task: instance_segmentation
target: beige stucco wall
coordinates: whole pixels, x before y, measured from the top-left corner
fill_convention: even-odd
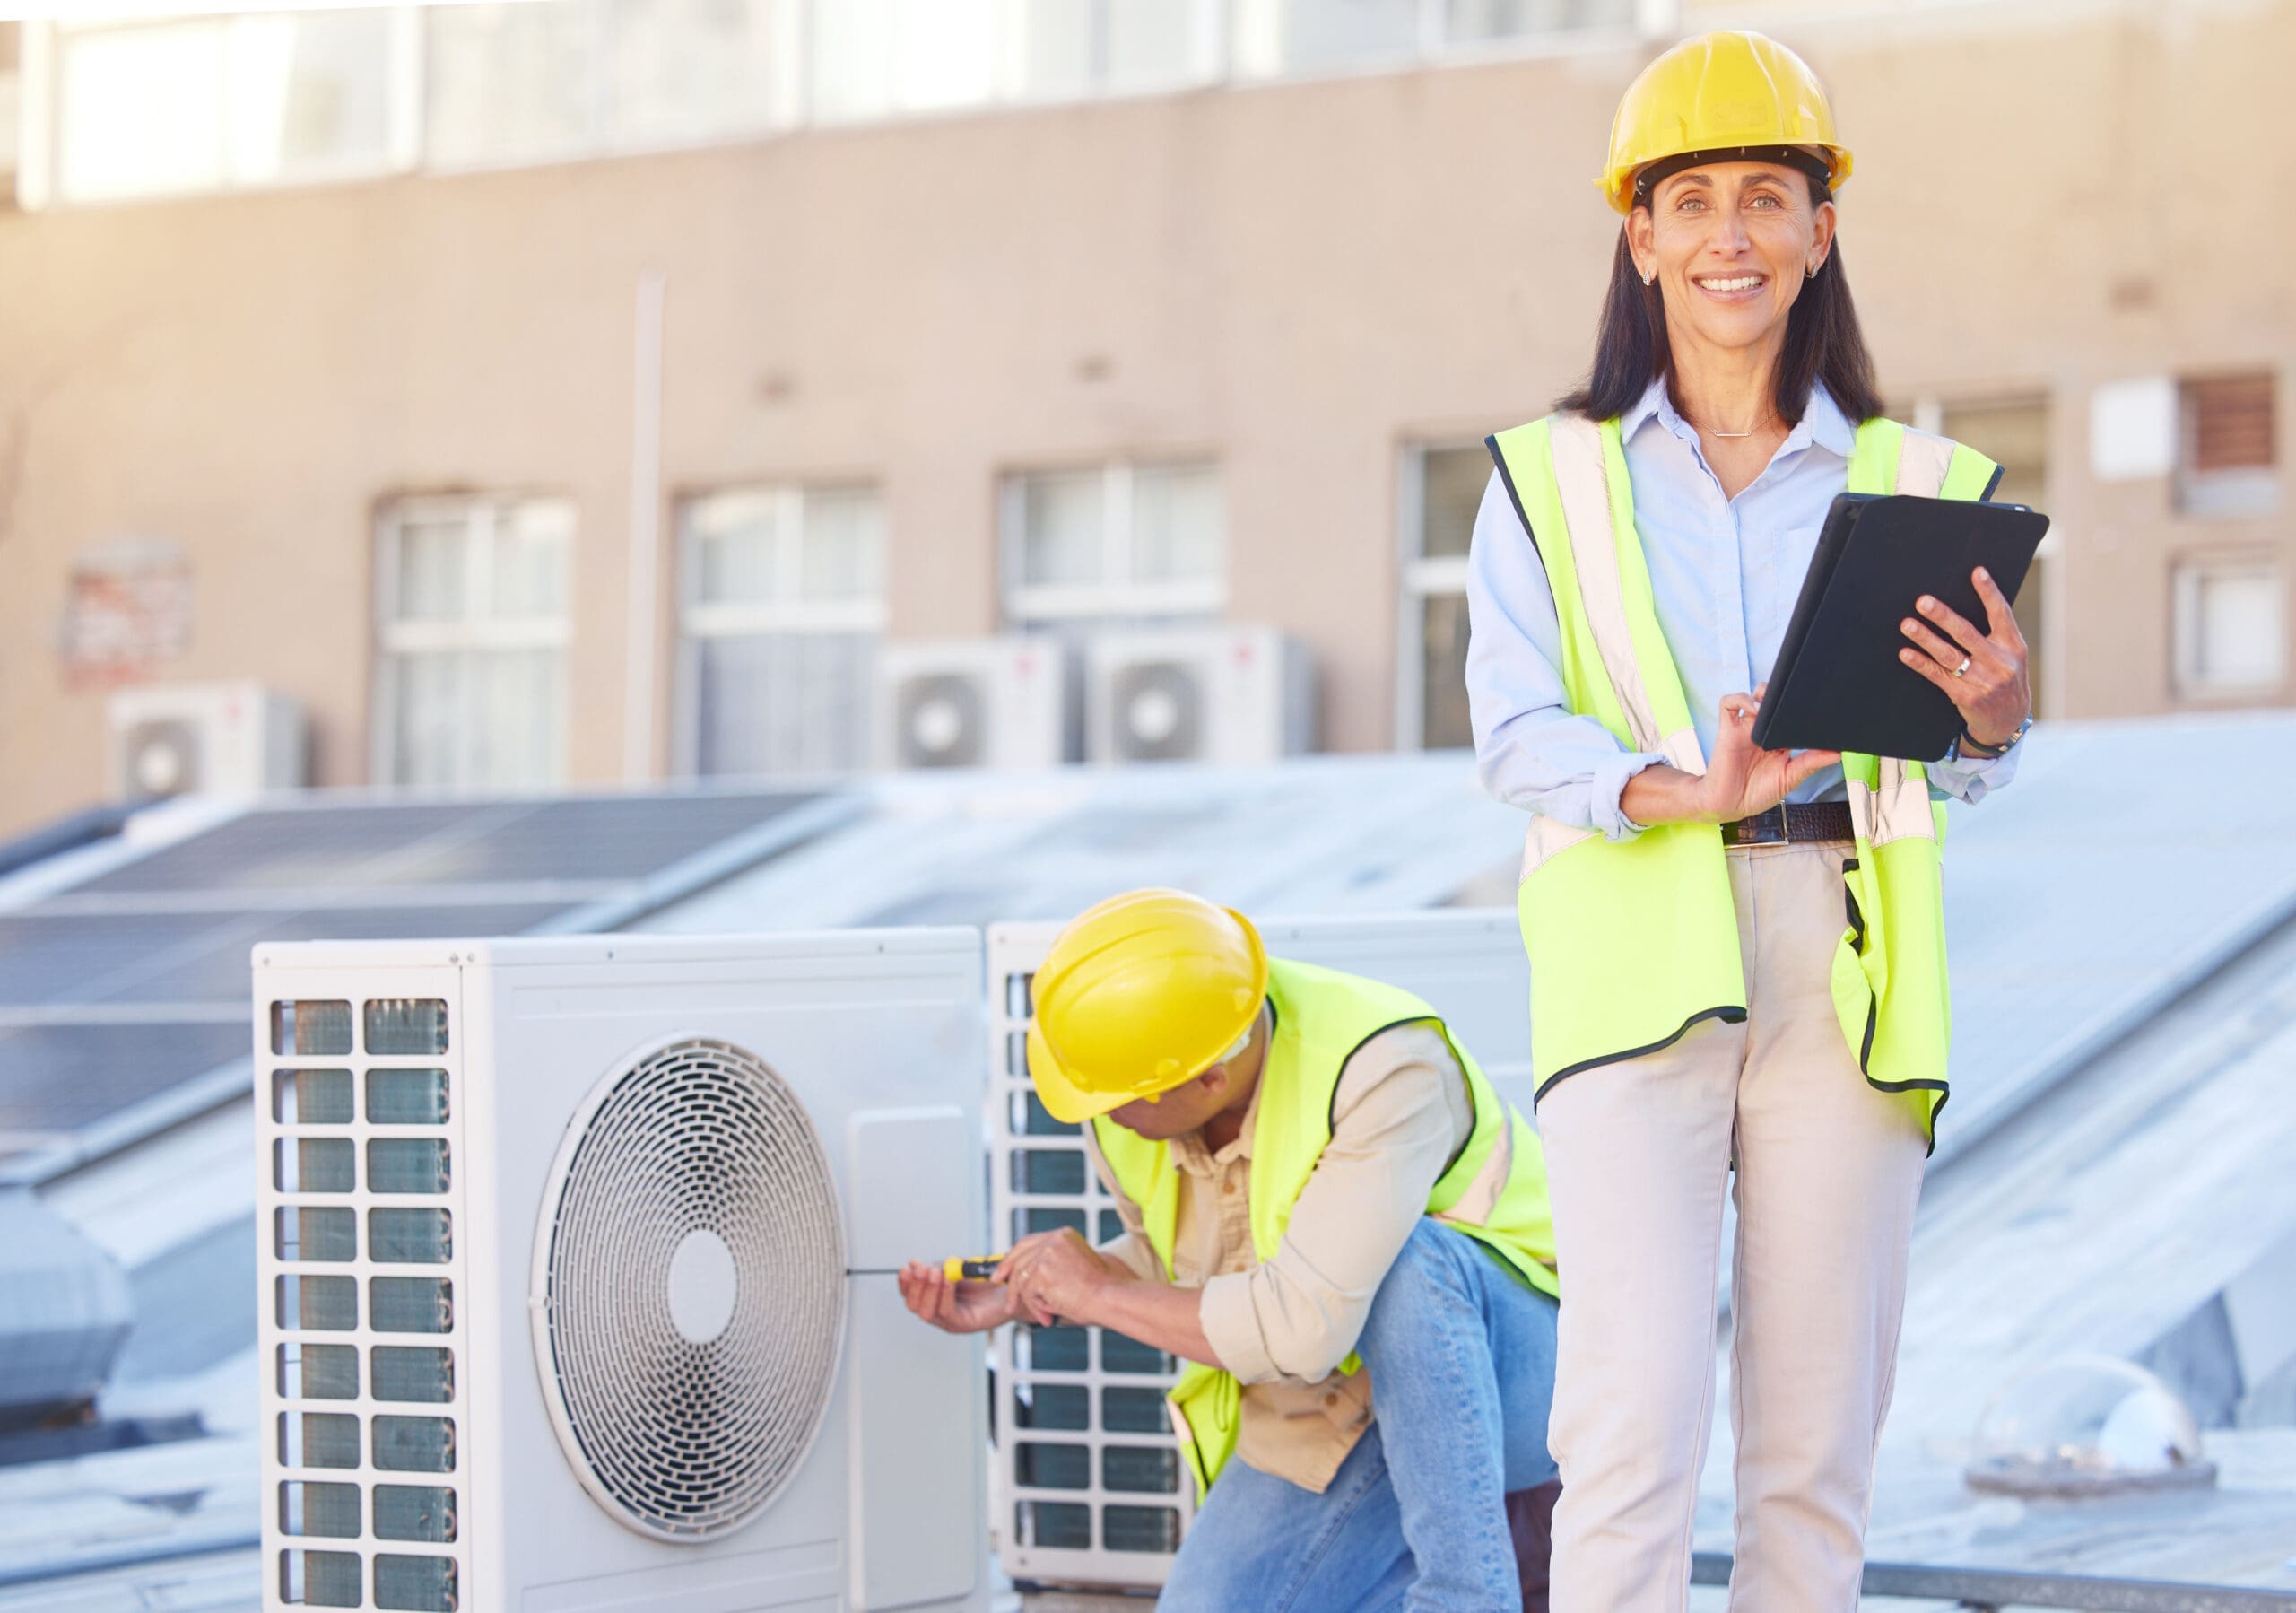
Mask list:
[[[978,634],[996,628],[995,484],[1002,468],[1205,450],[1223,464],[1231,533],[1230,614],[1299,632],[1318,658],[1327,745],[1378,748],[1394,731],[1396,456],[1402,441],[1470,435],[1536,414],[1583,363],[1614,224],[1588,184],[1613,101],[1643,53],[1608,51],[797,135],[746,146],[503,172],[0,219],[0,831],[91,799],[101,790],[101,693],[65,689],[56,644],[72,554],[124,534],[172,537],[195,562],[196,635],[167,678],[258,677],[302,699],[314,718],[320,782],[367,777],[372,508],[396,493],[458,487],[565,492],[579,505],[569,765],[577,782],[622,776],[634,288],[648,270],[666,275],[664,494],[774,477],[872,476],[887,489],[894,634]],[[2296,188],[2283,64],[2296,57],[2296,4],[2216,4],[1814,13],[1786,31],[1827,78],[1859,162],[1844,200],[1843,245],[1891,396],[2045,390],[2055,398],[2050,504],[2066,537],[2065,710],[2080,715],[2168,707],[2167,555],[2181,548],[2289,544],[2286,520],[2179,522],[2164,483],[2095,484],[2087,474],[2087,392],[2100,380],[2296,362],[2287,198]],[[667,513],[657,750],[668,751]]]

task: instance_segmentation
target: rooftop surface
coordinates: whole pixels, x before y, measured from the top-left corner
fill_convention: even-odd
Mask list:
[[[1058,917],[1126,885],[1178,883],[1261,914],[1384,912],[1510,900],[1520,816],[1484,798],[1460,754],[1313,758],[1248,772],[1178,767],[1031,775],[903,775],[800,794],[742,788],[539,800],[427,802],[310,797],[242,809],[188,804],[150,814],[125,836],[0,878],[0,1172],[31,1185],[126,1268],[140,1321],[102,1408],[108,1417],[198,1410],[210,1438],[0,1471],[0,1608],[246,1606],[254,1577],[253,1319],[209,1302],[254,1281],[244,959],[254,938],[630,928],[690,933]],[[2296,1589],[2296,1440],[2270,1395],[2296,1344],[2242,1295],[2296,1287],[2296,1199],[2283,1187],[2296,1120],[2284,1083],[2296,1054],[2296,844],[2284,832],[2296,717],[2265,713],[2039,729],[2015,786],[1975,810],[1954,809],[1947,854],[1957,1078],[1917,1233],[1913,1295],[1874,1525],[1873,1555],[2204,1577]],[[2118,1511],[1982,1499],[1960,1486],[1960,1459],[1985,1400],[2013,1367],[2077,1347],[2147,1360],[2194,1394],[2233,1373],[2208,1436],[2221,1489]],[[1727,1546],[1726,1430],[1709,1467],[1700,1544]],[[2216,777],[2229,754],[2254,776],[2195,811],[2192,779]],[[165,1059],[91,1051],[99,1034],[159,1036]],[[75,1056],[118,1073],[98,1091],[74,1077]]]

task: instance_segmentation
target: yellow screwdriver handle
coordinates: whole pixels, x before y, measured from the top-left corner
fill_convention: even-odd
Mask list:
[[[1004,1257],[1000,1255],[990,1257],[950,1257],[944,1263],[944,1278],[952,1283],[963,1280],[992,1280]]]

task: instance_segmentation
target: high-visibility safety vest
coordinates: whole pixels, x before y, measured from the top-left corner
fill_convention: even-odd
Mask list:
[[[1274,1255],[1300,1197],[1332,1138],[1333,1111],[1343,1068],[1356,1050],[1379,1032],[1405,1024],[1428,1022],[1445,1036],[1465,1075],[1474,1105],[1470,1139],[1430,1192],[1425,1213],[1481,1242],[1535,1288],[1555,1295],[1554,1247],[1543,1152],[1530,1124],[1499,1096],[1479,1067],[1424,1000],[1383,983],[1295,962],[1271,958],[1268,993],[1274,1027],[1259,1079],[1248,1174],[1248,1214],[1254,1251],[1263,1262]],[[1142,1138],[1103,1117],[1093,1121],[1093,1139],[1118,1187],[1142,1211],[1144,1234],[1170,1278],[1182,1176],[1167,1143]],[[1190,1364],[1167,1399],[1201,1497],[1235,1451],[1240,1424],[1240,1385],[1232,1374],[1207,1364]],[[1339,1370],[1352,1374],[1361,1364],[1352,1351]]]
[[[1744,1021],[1747,998],[1730,881],[1718,826],[1686,823],[1657,825],[1621,842],[1533,814],[1522,868],[1518,906],[1530,966],[1533,1060],[1538,1096],[1575,1073],[1664,1050],[1703,1020]],[[1561,630],[1563,681],[1571,711],[1597,719],[1622,745],[1698,773],[1707,766],[1681,682],[1657,615],[1618,423],[1561,414],[1494,435],[1488,443],[1551,581]],[[1843,861],[1846,925],[1831,969],[1831,995],[1844,1034],[1869,1083],[1883,1092],[1908,1094],[1931,1132],[1946,1095],[1950,1014],[1940,869],[1944,817],[1919,763],[1849,753],[1843,757],[1856,850]],[[1858,428],[1848,476],[1848,492],[1982,500],[1998,478],[1998,466],[1970,449],[1877,418]]]

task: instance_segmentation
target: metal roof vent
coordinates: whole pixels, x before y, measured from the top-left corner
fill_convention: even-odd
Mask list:
[[[83,1410],[100,1391],[132,1325],[131,1298],[126,1277],[110,1256],[27,1190],[0,1191],[0,1430],[30,1426]]]
[[[2206,1487],[2216,1482],[2216,1465],[2204,1458],[2197,1423],[2187,1406],[2157,1377],[2123,1360],[2094,1354],[2060,1357],[2016,1375],[1996,1393],[1979,1420],[1965,1481],[1978,1490],[2032,1497],[2082,1498],[2152,1489]]]
[[[685,1035],[645,1049],[596,1086],[570,1126],[544,1197],[534,1258],[534,1342],[552,1418],[566,1456],[584,1487],[617,1519],[650,1538],[705,1540],[737,1528],[773,1501],[808,1453],[828,1408],[845,1323],[845,1247],[835,1186],[815,1128],[790,1087],[758,1058],[726,1042]]]

